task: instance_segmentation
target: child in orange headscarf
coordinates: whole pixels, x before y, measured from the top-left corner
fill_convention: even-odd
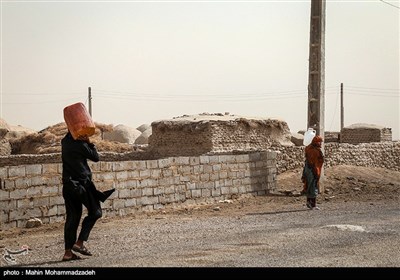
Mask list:
[[[307,197],[307,202],[306,204],[309,209],[319,209],[316,205],[316,198],[319,192],[319,181],[321,174],[322,166],[324,162],[324,157],[321,148],[322,140],[321,136],[317,135],[313,139],[310,145],[306,146],[305,151],[305,165],[303,170],[302,179],[304,186],[303,193],[305,193]]]

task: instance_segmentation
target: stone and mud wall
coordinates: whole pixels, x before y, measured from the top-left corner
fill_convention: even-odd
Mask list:
[[[388,128],[375,125],[367,124],[353,124],[353,125],[343,128],[340,134],[340,143],[346,143],[355,144],[364,143],[379,142],[392,141],[392,133],[391,128]]]
[[[400,171],[400,141],[393,142],[365,143],[356,145],[343,143],[324,143],[325,167],[340,165],[348,165],[370,167],[381,167],[393,170]],[[304,146],[286,147],[280,146],[282,147],[271,147],[271,149],[278,152],[277,157],[277,174],[304,166]]]
[[[145,155],[126,154],[102,153],[100,162],[91,164],[96,185],[101,190],[116,188],[116,192],[103,204],[104,216],[125,215],[143,211],[151,211],[171,207],[181,207],[205,203],[212,203],[245,195],[264,195],[274,191],[276,187],[276,175],[286,171],[304,167],[304,147],[288,146],[277,146],[268,151],[234,154],[215,154],[185,157],[168,157],[156,159],[144,159]],[[48,154],[46,155],[18,155],[7,157],[0,157],[0,206],[1,212],[0,229],[25,226],[28,219],[39,218],[45,223],[61,221],[66,217],[62,192],[61,174],[62,170],[60,154]],[[400,142],[383,142],[354,145],[350,144],[328,143],[324,145],[326,167],[337,165],[350,165],[372,167],[382,167],[400,171]]]
[[[169,120],[165,120],[157,121],[152,123],[152,134],[149,138],[149,147],[153,153],[162,156],[188,156],[199,155],[207,153],[220,153],[238,151],[265,150],[275,145],[283,145],[292,146],[291,139],[291,134],[287,123],[281,120],[266,118],[246,118],[233,115],[203,114],[205,115],[188,116],[184,116]]]

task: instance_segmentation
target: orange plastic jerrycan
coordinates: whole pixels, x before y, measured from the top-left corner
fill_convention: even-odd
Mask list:
[[[95,125],[93,121],[84,104],[79,102],[66,107],[65,107],[63,111],[64,115],[64,119],[71,134],[74,139],[78,139],[80,137],[89,137],[95,134]]]

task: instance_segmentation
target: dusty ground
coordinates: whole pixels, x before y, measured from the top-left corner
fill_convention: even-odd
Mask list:
[[[317,202],[323,210],[324,205],[337,203],[368,202],[372,204],[385,201],[396,202],[400,202],[400,172],[381,168],[372,168],[342,165],[325,169],[325,175],[323,183],[325,190],[317,197]],[[294,209],[298,209],[299,205],[305,205],[305,197],[300,195],[302,184],[300,178],[302,169],[286,172],[277,176],[277,192],[271,195],[255,197],[235,198],[217,203],[212,205],[200,205],[175,209],[165,209],[148,213],[139,213],[135,215],[134,219],[146,218],[150,216],[159,216],[165,219],[181,215],[194,217],[223,215],[226,216],[244,213],[270,212]],[[27,243],[35,243],[29,241],[29,235],[32,234],[32,239],[37,238],[35,234],[39,232],[43,233],[62,230],[63,223],[57,223],[50,225],[44,225],[38,228],[26,229],[28,228],[21,228],[4,231],[0,231],[0,249],[5,247],[9,237],[23,236]],[[128,219],[132,217],[120,217],[118,218],[102,218],[102,223],[106,223],[111,227],[118,227],[121,219]]]
[[[400,201],[400,172],[381,168],[371,168],[343,165],[325,169],[325,175],[323,183],[324,191],[317,197],[317,203],[323,210],[324,204],[333,204],[337,202],[369,202],[372,204],[378,201]],[[302,169],[295,170],[283,173],[277,176],[277,191],[271,195],[255,197],[234,199],[213,205],[197,206],[176,210],[166,211],[178,214],[183,213],[193,215],[210,215],[215,216],[216,212],[220,215],[230,215],[236,212],[247,213],[288,210],[298,208],[300,204],[305,206],[306,197],[299,194],[302,189],[301,175]]]
[[[210,205],[200,205],[175,209],[168,208],[163,210],[123,217],[103,218],[97,223],[88,243],[95,255],[71,262],[60,262],[63,252],[63,222],[29,229],[22,228],[5,231],[0,231],[0,251],[21,249],[23,245],[29,246],[29,254],[16,256],[18,266],[51,267],[123,267],[186,266],[353,266],[399,266],[400,258],[398,254],[399,232],[398,214],[400,202],[400,172],[382,169],[350,166],[339,166],[325,169],[325,192],[319,195],[318,200],[321,210],[307,210],[304,196],[299,195],[302,185],[300,179],[301,169],[281,174],[277,177],[278,190],[275,194],[266,196],[233,198]],[[367,232],[363,234],[347,231],[327,230],[326,225],[342,224],[366,228]],[[318,255],[314,259],[310,259],[310,242],[318,246]],[[1,258],[0,267],[10,265]],[[310,237],[309,230],[313,230],[314,234]]]

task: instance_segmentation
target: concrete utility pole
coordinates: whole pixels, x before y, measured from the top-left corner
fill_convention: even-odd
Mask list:
[[[325,98],[325,14],[326,0],[311,0],[310,32],[309,53],[309,73],[308,96],[308,119],[307,128],[312,128],[316,130],[317,135],[320,135],[324,140],[324,120],[325,108],[324,104]]]
[[[325,132],[324,128],[325,116],[325,66],[325,18],[326,0],[311,0],[310,32],[309,53],[309,73],[308,96],[308,128],[312,128],[317,131],[315,133],[325,139]],[[324,168],[321,169],[321,178],[319,182],[319,189],[322,194],[325,190],[324,183]],[[322,143],[322,150],[324,153],[324,143]]]
[[[91,91],[91,87],[88,87],[88,99],[89,113],[91,117],[92,115],[92,100]]]

